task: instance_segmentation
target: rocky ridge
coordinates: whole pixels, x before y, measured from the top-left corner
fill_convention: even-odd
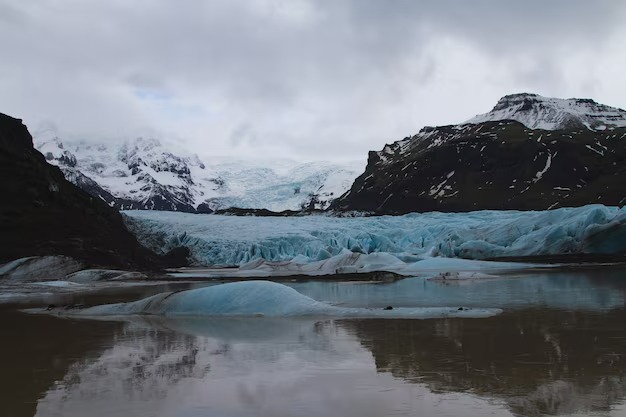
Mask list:
[[[168,264],[178,264],[180,260],[159,256],[140,245],[124,224],[121,214],[101,200],[89,194],[67,181],[60,169],[47,163],[45,157],[33,147],[32,137],[22,121],[0,113],[0,193],[2,197],[0,205],[0,263],[26,257],[49,255],[62,255],[74,258],[88,265],[100,265],[146,269],[157,269]],[[68,163],[72,163],[71,155],[64,154]]]
[[[339,211],[359,210],[387,214],[433,211],[468,211],[490,209],[540,210],[597,203],[614,206],[625,204],[626,194],[623,185],[626,180],[626,116],[624,111],[597,104],[589,100],[573,99],[561,101],[541,98],[535,95],[515,95],[502,98],[492,112],[463,124],[424,128],[418,134],[385,146],[380,152],[370,152],[365,172],[357,178],[349,191],[333,203],[332,209]],[[569,114],[546,111],[546,103],[567,103]],[[553,127],[553,130],[531,128],[536,126]]]

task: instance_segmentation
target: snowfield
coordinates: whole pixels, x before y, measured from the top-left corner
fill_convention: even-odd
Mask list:
[[[393,271],[410,271],[417,262],[424,268],[430,263],[432,269],[449,270],[470,270],[485,269],[486,262],[480,262],[480,268],[475,267],[477,263],[455,258],[478,260],[508,256],[553,255],[575,253],[608,254],[623,252],[626,248],[626,209],[596,205],[582,207],[532,212],[512,211],[480,211],[468,213],[432,213],[395,216],[340,218],[325,216],[285,217],[243,217],[148,211],[124,211],[128,226],[136,233],[143,244],[158,252],[164,253],[175,247],[183,245],[191,249],[193,262],[199,266],[238,266],[250,276],[263,269],[282,270],[283,274],[300,272],[310,274],[360,272],[380,270]]]

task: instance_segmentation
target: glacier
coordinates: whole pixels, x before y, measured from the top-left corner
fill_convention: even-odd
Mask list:
[[[412,271],[417,263],[422,268],[446,270],[484,269],[488,263],[479,261],[494,258],[581,253],[594,254],[613,254],[626,252],[626,208],[589,205],[584,207],[539,211],[481,211],[466,213],[414,213],[401,216],[357,217],[334,217],[323,215],[295,217],[244,217],[149,211],[124,211],[127,224],[143,244],[158,252],[164,253],[178,246],[189,246],[194,265],[212,267],[237,266],[242,274],[269,268],[281,269],[287,272],[313,274],[317,271],[328,273],[365,272],[375,270]]]
[[[488,317],[501,313],[501,309],[491,308],[437,307],[405,307],[390,309],[378,309],[354,307],[341,307],[314,300],[285,285],[269,281],[242,281],[183,291],[162,293],[133,302],[101,305],[78,310],[69,310],[65,315],[90,317],[109,316],[149,315],[172,317],[276,317],[309,316],[326,316],[346,318],[411,318],[418,319],[452,317],[475,318]]]

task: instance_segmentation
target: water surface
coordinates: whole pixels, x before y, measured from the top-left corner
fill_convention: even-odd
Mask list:
[[[121,321],[78,320],[0,310],[3,342],[0,346],[1,391],[0,415],[9,417],[148,416],[441,416],[528,416],[561,415],[626,416],[626,337],[623,271],[613,270],[543,273],[464,285],[437,283],[416,277],[388,284],[320,282],[293,282],[292,287],[314,298],[340,304],[374,307],[386,304],[406,306],[449,305],[463,304],[481,307],[504,307],[504,314],[486,319],[384,320],[358,320],[263,318],[169,320],[155,317],[136,317]]]

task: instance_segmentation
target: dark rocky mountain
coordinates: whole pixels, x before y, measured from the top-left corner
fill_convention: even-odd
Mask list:
[[[385,146],[381,152],[370,152],[366,171],[355,180],[351,190],[335,201],[331,208],[338,211],[358,210],[379,213],[400,213],[434,211],[458,212],[488,209],[542,210],[566,206],[578,206],[593,203],[609,205],[622,205],[626,200],[626,165],[626,128],[612,126],[597,130],[586,127],[562,130],[534,130],[517,121],[506,120],[467,124],[425,128],[416,135]]]
[[[60,169],[47,163],[45,157],[33,147],[32,137],[20,120],[0,113],[0,196],[0,263],[23,257],[38,255],[65,255],[84,261],[88,264],[112,266],[156,269],[169,263],[180,264],[185,254],[180,252],[167,258],[160,257],[141,246],[124,225],[121,214],[100,199],[89,194],[67,181]]]

